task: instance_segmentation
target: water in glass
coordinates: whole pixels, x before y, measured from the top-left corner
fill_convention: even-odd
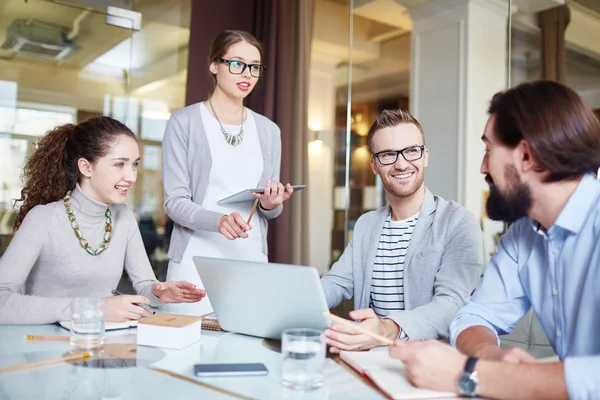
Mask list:
[[[71,323],[71,331],[70,342],[72,347],[86,349],[96,348],[104,345],[105,331],[105,314],[101,304],[97,299],[75,299],[71,304],[71,310],[72,314]]]
[[[292,329],[284,332],[282,336],[282,351],[283,355],[282,380],[284,385],[293,389],[304,390],[310,390],[315,389],[323,385],[323,374],[325,355],[325,341],[321,331],[310,329]]]

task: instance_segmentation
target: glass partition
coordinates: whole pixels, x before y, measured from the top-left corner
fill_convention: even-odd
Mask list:
[[[186,82],[191,1],[159,2],[148,0],[131,1],[117,0],[98,2],[86,0],[68,0],[64,2],[45,0],[4,0],[0,8],[0,126],[0,232],[6,235],[0,247],[0,255],[6,246],[12,230],[13,200],[19,197],[22,184],[20,177],[25,159],[33,151],[36,138],[57,125],[69,122],[76,123],[95,116],[108,115],[126,124],[139,137],[142,160],[137,183],[126,200],[139,217],[152,218],[162,234],[166,220],[162,204],[161,147],[166,123],[172,111],[184,107]]]
[[[460,115],[474,115],[461,109],[468,106],[483,114],[491,95],[480,96],[473,84],[469,89],[466,69],[483,69],[472,73],[475,80],[488,73],[497,73],[499,82],[494,91],[506,88],[510,58],[496,55],[491,70],[482,62],[466,58],[467,46],[481,46],[473,49],[484,55],[486,43],[473,40],[458,43],[454,61],[446,63],[442,60],[434,66],[414,61],[416,43],[431,39],[423,34],[423,30],[436,24],[444,28],[461,6],[472,11],[457,24],[461,38],[466,37],[468,18],[478,18],[474,23],[485,35],[486,12],[494,13],[496,33],[500,31],[503,36],[498,54],[505,55],[511,2],[473,11],[473,1],[456,2],[445,9],[441,2],[432,5],[420,0],[390,1],[317,0],[312,52],[311,85],[314,94],[309,97],[309,122],[326,119],[333,122],[324,127],[320,124],[312,124],[314,147],[318,142],[320,158],[309,158],[309,184],[314,188],[332,188],[324,196],[321,190],[310,200],[311,222],[310,262],[322,272],[326,272],[341,254],[352,236],[356,221],[363,214],[388,204],[381,181],[372,173],[366,135],[370,126],[378,114],[385,109],[404,109],[414,112],[411,95],[428,88],[411,88],[412,77],[438,69],[441,78],[450,71],[448,63],[456,61],[458,77],[458,102],[468,93],[474,93],[472,99],[459,108]],[[476,206],[472,208],[484,226],[488,225],[481,209],[487,188],[484,182],[461,177],[457,179],[460,189]],[[475,120],[480,129],[472,129],[462,116],[457,119],[479,141],[485,120],[481,115]],[[428,139],[425,132],[427,145],[443,153],[451,150],[440,147],[435,136]],[[490,231],[484,228],[490,252],[494,246],[495,227]],[[344,315],[354,307],[350,300],[335,311]],[[420,38],[415,38],[415,18],[420,18]],[[441,47],[434,51],[444,55],[451,50]],[[459,147],[464,139],[456,139],[451,145]],[[460,199],[449,196],[448,200],[467,201],[463,195]],[[332,84],[335,92],[333,101],[329,100]],[[469,156],[475,158],[483,156],[483,151]],[[530,68],[521,74],[532,73]],[[425,185],[429,181],[425,171]],[[477,149],[477,143],[468,145]],[[427,12],[435,16],[428,19]]]

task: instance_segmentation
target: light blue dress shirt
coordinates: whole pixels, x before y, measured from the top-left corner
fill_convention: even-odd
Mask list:
[[[459,311],[450,326],[451,344],[455,346],[458,335],[469,327],[479,325],[487,327],[498,334],[510,333],[519,319],[532,307],[556,353],[565,364],[565,377],[570,399],[600,398],[600,182],[591,175],[585,175],[552,227],[546,232],[532,219],[524,218],[512,224],[500,240],[498,252],[493,256],[480,284],[471,298]]]

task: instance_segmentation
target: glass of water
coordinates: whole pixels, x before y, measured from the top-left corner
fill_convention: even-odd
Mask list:
[[[106,319],[103,305],[98,299],[80,298],[75,298],[71,304],[71,329],[70,342],[72,347],[80,349],[91,349],[100,347],[104,345],[105,333],[105,321]]]
[[[324,378],[324,367],[326,346],[324,335],[322,331],[311,329],[298,328],[284,331],[282,335],[282,352],[283,356],[282,375],[283,384],[287,387],[298,390],[312,390],[322,386]]]

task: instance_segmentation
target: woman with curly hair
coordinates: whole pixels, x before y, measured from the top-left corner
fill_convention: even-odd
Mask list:
[[[0,262],[0,324],[41,324],[70,319],[70,302],[77,297],[100,298],[104,305],[107,321],[136,320],[150,313],[136,304],[157,306],[164,303],[197,302],[205,296],[205,291],[185,281],[159,283],[155,278],[146,254],[134,214],[124,203],[125,197],[136,179],[140,156],[136,137],[125,125],[109,117],[96,117],[76,125],[68,124],[56,128],[41,138],[34,153],[27,162],[24,171],[24,187],[17,202],[21,204],[15,223],[15,236]],[[122,273],[125,268],[138,295],[111,296],[111,290],[116,288]]]

